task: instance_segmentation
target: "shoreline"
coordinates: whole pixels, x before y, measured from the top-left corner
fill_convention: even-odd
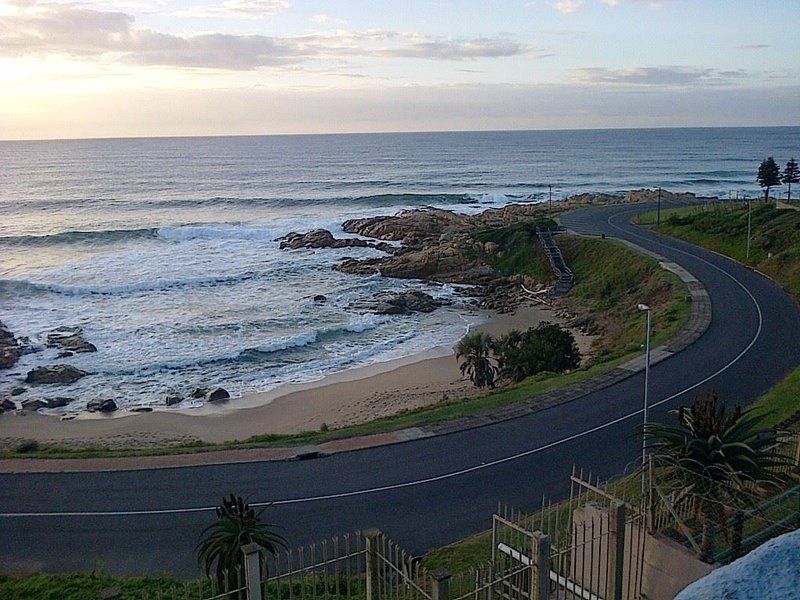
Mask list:
[[[207,410],[192,409],[143,413],[129,413],[121,416],[61,421],[55,417],[33,413],[16,413],[0,417],[0,445],[9,447],[24,440],[35,440],[39,443],[73,447],[143,448],[201,441],[214,443],[239,440],[262,434],[288,434],[319,430],[324,424],[331,429],[368,421],[446,400],[474,397],[483,393],[461,376],[453,347],[441,346],[427,351],[391,361],[340,371],[313,382],[283,385],[268,391],[248,394]],[[488,318],[471,329],[496,335],[512,329],[525,329],[544,321],[563,322],[549,306],[520,306],[515,312],[503,314],[485,313]],[[583,355],[587,353],[593,339],[574,331]]]

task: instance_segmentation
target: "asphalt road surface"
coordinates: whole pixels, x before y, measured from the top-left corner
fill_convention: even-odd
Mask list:
[[[463,432],[306,461],[253,463],[120,472],[0,475],[0,570],[89,570],[100,563],[107,572],[118,574],[166,573],[190,579],[198,575],[192,552],[199,533],[214,517],[209,510],[183,510],[214,506],[222,495],[235,491],[252,501],[279,501],[268,512],[294,546],[366,527],[378,527],[411,552],[419,553],[489,527],[498,500],[527,511],[537,508],[543,495],[556,500],[568,493],[570,471],[574,463],[604,477],[621,472],[639,457],[643,373],[573,402],[513,420]],[[583,233],[603,233],[635,242],[685,267],[706,286],[712,299],[713,319],[708,331],[688,349],[652,367],[650,394],[653,418],[663,420],[668,410],[691,401],[696,394],[715,388],[726,402],[750,403],[800,363],[800,311],[792,298],[764,277],[729,260],[681,242],[664,238],[629,223],[630,216],[645,207],[624,205],[581,210],[561,218],[567,227]],[[8,513],[51,513],[11,517]]]

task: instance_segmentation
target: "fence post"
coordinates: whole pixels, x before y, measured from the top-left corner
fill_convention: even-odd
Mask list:
[[[244,555],[244,565],[247,593],[246,600],[262,600],[262,585],[261,564],[262,548],[253,542],[242,547],[242,551]]]
[[[378,560],[378,539],[381,533],[377,528],[365,530],[364,534],[366,551],[366,600],[378,600],[379,567]]]
[[[539,531],[534,531],[532,535],[535,543],[533,560],[534,558],[535,570],[531,570],[531,591],[530,595],[532,600],[549,600],[550,558],[550,537]]]
[[[626,517],[626,505],[619,501],[613,501],[609,510],[609,536],[608,561],[609,581],[606,596],[616,600],[622,600],[623,587]]]
[[[431,600],[449,600],[450,596],[450,583],[451,575],[446,569],[440,568],[431,572],[430,576],[432,580],[431,595]]]

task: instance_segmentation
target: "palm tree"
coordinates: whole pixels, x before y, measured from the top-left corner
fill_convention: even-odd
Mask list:
[[[485,387],[494,388],[497,368],[492,362],[491,356],[493,341],[490,335],[484,332],[477,332],[466,335],[456,346],[456,359],[464,359],[460,366],[461,373],[468,376],[476,387],[481,388]]]
[[[279,549],[287,547],[285,539],[275,531],[275,526],[261,522],[261,517],[269,505],[256,511],[251,508],[241,497],[231,494],[229,499],[223,498],[220,506],[216,508],[217,521],[208,526],[202,533],[195,550],[199,564],[210,579],[213,575],[222,589],[227,590],[235,589],[238,584],[237,571],[243,570],[243,556],[242,547],[252,543],[259,545],[264,551],[276,556]]]
[[[783,479],[775,468],[786,464],[786,458],[772,451],[777,442],[777,435],[773,430],[760,427],[761,416],[754,415],[751,410],[743,410],[738,406],[731,410],[718,400],[715,392],[696,398],[690,407],[681,407],[672,413],[677,415],[678,426],[653,423],[645,424],[645,435],[651,442],[651,447],[666,455],[668,466],[663,477],[680,491],[683,497],[693,496],[699,501],[698,511],[702,524],[701,550],[705,558],[711,558],[714,551],[713,524],[724,521],[723,507],[727,506],[739,509],[746,505],[753,506],[752,500],[754,488],[778,484]]]

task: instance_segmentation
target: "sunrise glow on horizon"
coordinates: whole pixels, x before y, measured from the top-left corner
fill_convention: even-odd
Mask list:
[[[767,16],[760,2],[604,0],[477,2],[353,2],[273,0],[0,0],[0,139],[31,139],[133,136],[636,127],[797,125],[800,112],[800,39],[796,29],[798,6],[789,0],[772,3]]]

